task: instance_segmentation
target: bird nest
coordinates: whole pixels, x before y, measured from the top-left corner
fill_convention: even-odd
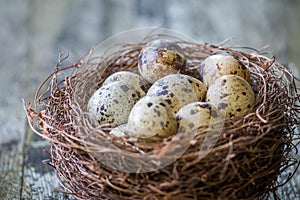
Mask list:
[[[111,129],[109,124],[100,125],[87,114],[87,102],[93,93],[110,74],[123,70],[136,71],[139,52],[147,42],[130,43],[117,45],[102,55],[95,55],[94,48],[72,65],[62,66],[66,57],[60,56],[59,61],[53,73],[45,79],[37,90],[33,106],[29,105],[26,111],[30,126],[40,136],[50,141],[51,146],[49,150],[50,161],[49,165],[55,170],[58,180],[63,188],[62,192],[70,194],[79,199],[183,199],[266,199],[281,186],[277,178],[291,166],[298,165],[298,161],[291,156],[291,152],[297,149],[295,142],[300,139],[296,129],[299,124],[299,90],[296,86],[297,79],[285,68],[276,62],[275,57],[268,57],[263,52],[248,48],[238,48],[230,46],[225,43],[220,45],[202,44],[177,40],[177,44],[183,49],[187,59],[187,74],[199,78],[198,69],[202,60],[210,55],[224,53],[232,55],[250,69],[251,75],[250,83],[256,95],[256,101],[254,106],[245,116],[227,119],[215,145],[208,151],[203,153],[207,156],[199,156],[204,149],[200,147],[204,137],[184,139],[183,135],[170,136],[159,141],[139,142],[133,141],[126,137],[118,138],[108,134]],[[187,146],[181,154],[174,153],[182,145]],[[170,161],[164,166],[162,160]]]

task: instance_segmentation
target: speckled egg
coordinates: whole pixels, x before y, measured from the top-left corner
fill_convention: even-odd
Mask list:
[[[192,137],[197,137],[202,131],[202,133],[206,131],[214,125],[215,125],[217,120],[219,120],[222,116],[214,106],[207,102],[194,102],[187,105],[186,105],[179,110],[176,115],[176,121],[177,119],[179,125],[178,132],[181,133],[193,134]]]
[[[249,81],[250,77],[250,73],[247,67],[245,66],[239,61],[232,56],[230,55],[223,55],[219,54],[221,55],[213,55],[206,58],[201,64],[200,73],[202,77],[204,84],[208,87],[218,78],[221,76],[226,75],[237,75],[243,78],[248,81]]]
[[[113,129],[108,133],[117,137],[124,137],[128,136],[127,124],[122,124],[118,126],[113,128]]]
[[[128,118],[127,128],[130,130],[128,133],[131,137],[140,138],[144,138],[163,137],[171,135],[176,134],[177,130],[177,123],[175,117],[175,115],[170,107],[167,102],[162,99],[157,97],[145,96],[136,103],[132,109]]]
[[[109,133],[109,134],[119,138],[127,138],[127,141],[134,142],[136,142],[138,138],[136,138],[130,137],[130,129],[128,125],[129,124],[122,124],[118,126],[113,128]]]
[[[254,105],[255,101],[255,95],[249,83],[244,79],[239,76],[235,75],[224,75],[215,80],[215,81],[209,88],[207,92],[207,97],[206,101],[217,107],[219,111],[225,112],[227,118],[238,116],[242,116],[244,114]]]
[[[175,43],[168,40],[153,40],[146,45],[141,51],[138,58],[138,68],[140,73],[142,77],[148,81],[148,82],[153,83],[159,79],[169,74],[180,73],[185,71],[186,65],[186,59],[184,54],[181,48]]]
[[[126,82],[129,85],[133,87],[139,92],[141,93],[141,96],[145,96],[145,87],[147,84],[147,82],[139,75],[135,73],[128,71],[118,71],[120,72],[116,72],[107,77],[103,83],[102,86],[109,84],[113,82],[120,81]]]
[[[173,111],[176,112],[182,107],[192,102],[203,101],[205,97],[207,90],[204,84],[199,80],[187,75],[179,74],[172,74],[164,77],[155,82],[149,89],[147,93],[148,96],[156,96],[161,98],[168,102]]]
[[[134,105],[141,97],[139,92],[126,83],[122,81],[117,81],[103,86],[100,88],[93,94],[88,103],[88,110],[89,114],[99,121],[100,124],[104,124],[109,123],[114,127],[127,122],[128,116],[131,110]]]

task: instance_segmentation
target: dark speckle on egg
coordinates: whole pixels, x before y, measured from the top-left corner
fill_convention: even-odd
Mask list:
[[[211,111],[211,115],[213,118],[217,118],[218,116],[217,112],[214,110]]]
[[[219,110],[224,109],[226,109],[227,105],[227,103],[222,103],[224,102],[218,104],[218,108]]]
[[[191,115],[193,115],[199,112],[198,111],[197,109],[191,109],[190,112]]]
[[[188,125],[190,129],[191,129],[195,127],[195,124],[193,123],[189,123],[189,125]]]
[[[212,108],[210,104],[199,104],[199,107],[203,108],[210,109]]]
[[[166,107],[166,104],[162,103],[160,103],[161,106]]]
[[[168,90],[163,90],[161,91],[157,91],[156,94],[158,96],[162,96],[168,94]]]
[[[117,104],[119,104],[119,101],[116,99],[114,99],[113,102]]]
[[[189,88],[184,88],[181,90],[187,93],[189,93],[193,92],[193,90]]]
[[[169,105],[173,103],[172,102],[170,99],[165,99],[165,100]]]
[[[121,85],[120,88],[125,92],[127,92],[129,89],[130,88],[126,85]]]

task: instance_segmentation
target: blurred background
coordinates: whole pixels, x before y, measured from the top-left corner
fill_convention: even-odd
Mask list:
[[[22,104],[21,97],[30,102],[33,98],[34,91],[47,74],[53,71],[53,66],[57,63],[58,54],[62,52],[70,54],[67,62],[73,63],[80,55],[87,52],[91,47],[115,34],[134,28],[153,27],[169,28],[187,35],[196,41],[217,44],[229,38],[239,46],[248,46],[260,49],[266,45],[270,45],[269,49],[281,63],[290,69],[299,78],[300,60],[299,52],[300,46],[300,0],[255,0],[251,1],[221,0],[188,0],[184,1],[176,0],[171,1],[163,0],[69,0],[0,0],[0,107],[0,175],[7,177],[12,176],[14,181],[8,187],[0,178],[0,191],[6,190],[12,193],[16,190],[18,194],[33,198],[34,192],[38,193],[40,186],[36,183],[38,179],[45,179],[50,187],[57,184],[55,180],[51,181],[51,169],[48,178],[41,174],[37,175],[40,168],[45,170],[34,161],[48,158],[38,154],[46,144],[28,130]],[[299,189],[300,185],[299,175],[293,180]],[[37,176],[36,180],[30,178],[33,173]],[[53,195],[49,189],[47,195]],[[20,174],[23,178],[18,178]]]

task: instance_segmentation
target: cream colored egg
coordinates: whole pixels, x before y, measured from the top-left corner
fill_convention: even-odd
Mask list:
[[[226,75],[237,75],[243,78],[248,81],[249,81],[250,77],[250,73],[247,67],[243,65],[240,61],[229,55],[221,55],[217,54],[219,55],[213,55],[208,57],[202,62],[200,70],[200,73],[202,77],[204,84],[208,87],[218,78],[221,76]]]
[[[152,83],[165,76],[171,74],[184,72],[186,67],[186,59],[184,54],[181,48],[177,44],[173,42],[168,40],[164,40],[160,39],[161,40],[154,40],[149,42],[141,51],[138,58],[138,68],[141,76],[149,82]]]
[[[113,128],[113,129],[108,133],[117,137],[124,137],[128,136],[128,131],[126,127],[127,127],[127,124],[122,124],[118,126]]]
[[[129,133],[128,131],[129,136],[137,138],[142,138],[163,137],[171,135],[176,134],[177,130],[177,124],[175,116],[167,102],[162,99],[157,97],[145,96],[136,103],[132,109],[128,118],[127,129],[128,127]]]
[[[237,116],[241,116],[245,114],[255,103],[255,95],[249,83],[244,79],[239,76],[235,75],[225,75],[218,78],[208,89],[207,94],[206,101],[217,107],[218,110],[226,113],[226,117],[229,118]]]
[[[203,82],[193,77],[185,75],[183,75],[188,81],[192,87],[197,97],[198,101],[204,101],[206,97],[207,89]]]
[[[97,120],[100,124],[104,124],[108,123],[113,126],[117,126],[123,124],[127,122],[128,116],[131,110],[134,105],[141,97],[139,92],[126,83],[122,81],[117,81],[103,86],[100,88],[93,94],[88,103],[88,110],[89,114]]]
[[[209,129],[214,128],[212,127],[219,128],[218,127],[216,123],[222,118],[222,114],[220,114],[216,108],[209,103],[207,102],[193,102],[181,108],[176,115],[176,118],[179,124],[178,133],[194,134],[191,136],[196,138],[201,135],[198,134],[204,133],[205,134]]]
[[[147,82],[139,75],[135,73],[128,71],[118,71],[120,72],[116,72],[107,77],[103,83],[102,86],[109,84],[113,82],[120,81],[126,82],[129,85],[133,87],[139,92],[140,92],[140,96],[145,96],[145,87],[147,84]]]
[[[171,74],[160,79],[153,84],[149,89],[147,93],[148,96],[154,96],[159,97],[163,99],[168,102],[173,111],[176,112],[182,107],[190,103],[204,100],[207,90],[203,83],[197,79],[187,75],[179,74]]]

